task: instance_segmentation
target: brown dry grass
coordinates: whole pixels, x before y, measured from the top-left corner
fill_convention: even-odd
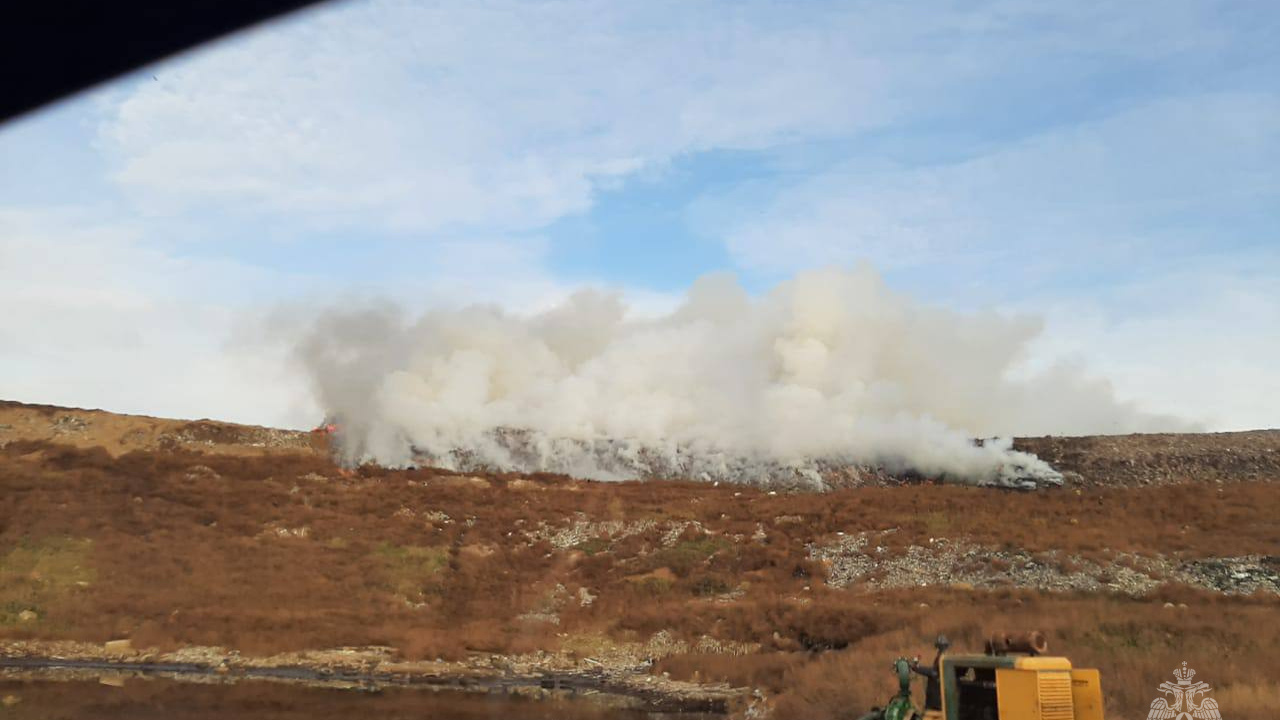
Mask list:
[[[851,642],[841,650],[821,653],[781,652],[763,655],[749,660],[719,656],[680,656],[665,660],[658,665],[674,677],[721,680],[760,688],[776,698],[779,718],[841,718],[887,700],[897,688],[889,669],[891,660],[901,655],[931,657],[930,639],[945,632],[959,651],[980,651],[984,637],[994,629],[1042,629],[1049,637],[1051,651],[1064,652],[1078,667],[1096,667],[1102,670],[1109,718],[1141,718],[1156,693],[1156,688],[1185,659],[1212,685],[1222,707],[1231,717],[1258,720],[1274,717],[1275,676],[1280,667],[1278,605],[1271,599],[1227,599],[1205,592],[1182,589],[1145,599],[1075,596],[1050,596],[1029,592],[985,593],[938,590],[877,593],[872,610],[856,606],[834,612],[835,617],[857,617],[851,624],[833,623],[830,633],[843,633]],[[1179,601],[1188,607],[1164,608],[1165,601]]]
[[[0,622],[0,638],[101,640],[129,636],[140,646],[221,645],[259,654],[344,645],[391,644],[411,658],[461,658],[472,652],[552,650],[580,635],[639,641],[662,629],[692,641],[702,636],[761,645],[761,655],[748,658],[697,656],[668,659],[663,667],[677,675],[727,679],[776,693],[780,717],[826,718],[880,701],[892,690],[887,665],[898,653],[925,653],[928,639],[940,631],[973,648],[989,627],[1040,627],[1077,662],[1102,667],[1110,705],[1121,717],[1140,717],[1154,690],[1187,651],[1213,684],[1238,703],[1232,718],[1262,718],[1279,671],[1276,598],[1230,598],[1174,588],[1149,598],[924,589],[866,594],[826,589],[820,567],[807,560],[806,544],[847,532],[899,528],[886,542],[905,544],[964,535],[981,544],[1108,557],[1116,551],[1204,556],[1273,553],[1280,544],[1275,485],[1261,483],[1069,490],[1024,495],[959,487],[862,488],[821,495],[773,495],[747,488],[684,483],[583,483],[558,477],[495,475],[473,480],[429,469],[346,473],[312,453],[248,457],[181,450],[124,452],[21,441],[0,448],[0,556],[9,568],[34,566],[41,551],[52,553],[36,585],[23,569],[2,571],[27,578],[26,596],[0,596],[0,601],[39,604],[39,622]],[[627,536],[599,538],[563,550],[525,536],[543,524],[562,528],[575,519],[659,522],[653,530]],[[667,548],[661,540],[666,521],[700,522]],[[520,616],[555,609],[559,626]],[[589,606],[575,601],[580,587],[597,597]],[[1163,608],[1165,601],[1187,603],[1185,610]],[[86,561],[67,563],[67,547]],[[749,540],[762,526],[766,541]]]
[[[322,435],[205,420],[190,421],[114,413],[98,410],[29,404],[0,400],[0,446],[11,441],[40,441],[61,443],[84,449],[99,447],[116,456],[135,450],[166,450],[178,448],[197,449],[203,452],[247,456],[282,453],[304,453],[327,454],[327,443]]]

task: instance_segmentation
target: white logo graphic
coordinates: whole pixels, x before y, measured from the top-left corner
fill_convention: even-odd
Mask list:
[[[1147,720],[1221,720],[1217,702],[1212,698],[1205,698],[1197,703],[1195,696],[1211,692],[1210,685],[1200,681],[1191,683],[1196,670],[1187,668],[1187,662],[1183,661],[1181,669],[1176,669],[1172,672],[1177,679],[1177,684],[1165,682],[1158,687],[1162,692],[1173,695],[1172,705],[1165,697],[1157,698],[1152,702]]]

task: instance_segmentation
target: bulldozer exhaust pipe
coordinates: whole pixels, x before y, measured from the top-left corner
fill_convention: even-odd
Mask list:
[[[1048,644],[1045,635],[1039,631],[1013,634],[1009,633],[993,633],[987,641],[986,647],[987,654],[994,655],[1013,653],[1024,653],[1032,655],[1044,654],[1048,649]]]

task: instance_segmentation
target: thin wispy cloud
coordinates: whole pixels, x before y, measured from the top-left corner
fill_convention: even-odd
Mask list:
[[[0,303],[32,309],[0,320],[0,396],[122,406],[122,385],[135,387],[124,409],[302,424],[319,410],[302,388],[254,393],[265,377],[288,375],[243,344],[245,324],[277,307],[310,307],[380,294],[416,310],[485,301],[523,312],[546,310],[585,283],[617,287],[641,313],[661,314],[681,295],[652,278],[729,270],[755,293],[800,270],[871,260],[891,285],[938,305],[1043,315],[1046,329],[1026,363],[1041,368],[1068,357],[1112,381],[1118,398],[1221,428],[1280,423],[1258,399],[1277,382],[1264,357],[1275,354],[1280,263],[1280,60],[1274,45],[1280,15],[1270,3],[1140,2],[925,4],[846,3],[363,2],[334,3],[204,48],[0,130]],[[232,390],[212,398],[178,369],[186,356]],[[667,220],[658,238],[635,237],[635,217],[657,202]],[[1204,344],[1247,349],[1210,361]],[[576,253],[592,261],[564,265]]]

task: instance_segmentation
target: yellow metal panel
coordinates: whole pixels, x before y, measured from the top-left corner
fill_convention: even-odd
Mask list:
[[[1047,656],[1025,656],[1015,658],[1015,667],[1019,669],[1028,670],[1070,670],[1072,666],[1069,660],[1065,657]]]
[[[996,672],[998,709],[1000,720],[1040,720],[1038,701],[1037,672],[1028,670],[998,668]]]
[[[1075,715],[1074,711],[1072,677],[1069,671],[1057,670],[1048,670],[1037,672],[1037,690],[1040,720],[1074,720]]]
[[[1100,685],[1100,675],[1097,669],[1075,669],[1071,671],[1072,693],[1075,710],[1074,720],[1104,720],[1102,695]]]
[[[1000,720],[1086,720],[1076,717],[1074,707],[1074,688],[1070,671],[1058,670],[1045,670],[1007,669],[1001,668],[996,670],[998,708]],[[1088,720],[1101,720],[1100,716]]]

